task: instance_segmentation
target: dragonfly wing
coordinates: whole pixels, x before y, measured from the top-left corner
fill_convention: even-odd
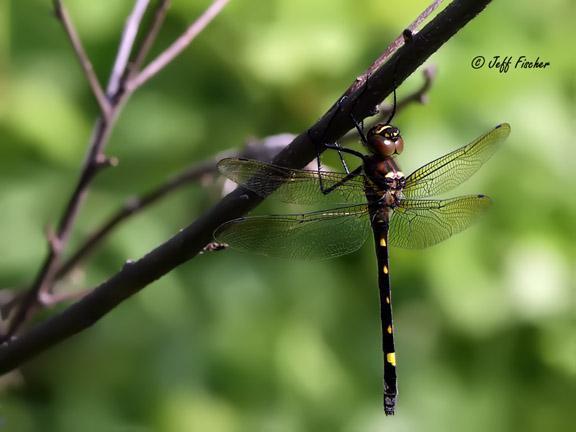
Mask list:
[[[291,169],[259,161],[239,158],[222,159],[218,164],[219,171],[229,179],[263,197],[274,193],[274,197],[285,202],[299,204],[314,204],[328,200],[342,204],[359,203],[365,202],[363,175],[350,178],[335,188],[333,192],[327,195],[321,194],[320,179],[324,188],[329,188],[341,182],[347,175],[342,173],[323,171],[314,171]]]
[[[407,177],[403,193],[408,198],[413,198],[431,196],[446,192],[454,188],[469,178],[489,159],[499,146],[499,145],[510,133],[510,125],[505,123],[497,126],[489,132],[483,135],[467,145],[443,156],[427,164],[415,171]]]
[[[484,195],[470,195],[443,200],[416,200],[406,199],[401,202],[400,206],[394,209],[390,221],[389,240],[391,245],[404,248],[425,248],[436,244],[447,239],[453,235],[462,231],[471,226],[478,216],[486,210],[491,204],[490,198]]]
[[[360,248],[365,241],[367,234],[370,230],[370,226],[367,205],[357,205],[321,211],[299,214],[245,217],[233,220],[223,224],[214,233],[216,240],[227,244],[234,248],[246,251],[274,257],[297,259],[326,259],[350,253]]]

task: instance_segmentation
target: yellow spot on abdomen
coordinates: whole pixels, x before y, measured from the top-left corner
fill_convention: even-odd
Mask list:
[[[386,358],[387,362],[393,366],[397,366],[396,365],[395,353],[393,351],[392,353],[388,353],[386,354]]]
[[[381,238],[380,241],[380,245],[381,247],[385,247],[386,246],[386,242],[385,238]]]
[[[388,334],[392,334],[392,327],[389,325],[387,328],[387,332]]]
[[[387,298],[385,299],[387,304],[390,304],[390,298],[389,297],[385,297]]]
[[[388,274],[388,268],[385,264],[383,268],[383,273],[386,274]]]

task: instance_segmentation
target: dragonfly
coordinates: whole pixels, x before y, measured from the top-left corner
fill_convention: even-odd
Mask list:
[[[367,155],[351,149],[337,147],[361,158],[362,162],[355,170],[344,173],[319,170],[298,170],[254,160],[238,158],[223,159],[218,164],[219,171],[234,182],[262,197],[272,196],[284,202],[307,205],[325,203],[326,197],[330,197],[332,208],[293,214],[240,217],[218,226],[214,234],[217,241],[241,250],[274,257],[298,259],[327,259],[354,252],[362,246],[371,231],[374,238],[377,258],[383,357],[383,402],[385,415],[394,415],[397,398],[397,381],[389,258],[389,247],[422,248],[432,246],[468,228],[491,204],[490,198],[483,194],[468,195],[444,199],[430,198],[452,190],[473,175],[493,154],[510,133],[510,125],[504,122],[468,144],[426,164],[407,176],[401,171],[395,157],[403,152],[404,140],[398,128],[386,122],[373,126],[366,135],[360,133]]]

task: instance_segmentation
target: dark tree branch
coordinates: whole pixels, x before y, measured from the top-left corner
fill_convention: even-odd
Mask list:
[[[345,93],[347,95],[355,91],[359,88],[364,85],[365,81],[370,76],[386,62],[394,52],[396,52],[405,42],[405,38],[404,34],[400,34],[387,48],[371,65],[364,73],[360,75]],[[429,17],[433,11],[437,9],[443,0],[434,0],[407,28],[410,32],[415,33],[425,19]]]
[[[237,188],[193,223],[170,239],[135,262],[127,262],[118,273],[97,287],[80,301],[35,327],[20,338],[10,340],[0,347],[0,373],[7,372],[48,348],[91,326],[122,302],[146,286],[197,255],[212,239],[212,232],[222,223],[245,214],[261,202],[262,198],[242,188]],[[340,106],[336,105],[306,132],[301,134],[275,158],[274,162],[280,165],[297,168],[305,165],[315,157],[315,145],[310,139],[325,136],[326,142],[334,142],[352,128],[349,112],[357,119],[363,119],[398,85],[461,28],[486,7],[490,0],[455,0],[414,36],[413,40],[399,49],[389,61],[367,78],[366,86],[352,93]],[[394,69],[396,76],[391,76]]]
[[[74,301],[78,300],[82,298],[92,291],[91,287],[90,289],[86,289],[74,291],[57,293],[47,293],[43,295],[39,298],[39,306],[43,307],[48,308],[60,303]]]
[[[137,0],[126,22],[110,78],[107,86],[106,95],[111,107],[106,115],[102,114],[96,121],[92,135],[88,145],[87,154],[74,189],[66,205],[56,230],[48,239],[48,252],[39,271],[27,292],[23,295],[10,320],[6,334],[1,337],[0,341],[5,341],[17,332],[39,300],[50,292],[62,253],[67,243],[80,208],[96,175],[105,167],[114,165],[116,161],[104,155],[104,150],[116,120],[125,102],[137,87],[125,89],[128,76],[128,62],[138,30],[149,0]],[[178,40],[182,50],[191,41],[222,8],[227,1],[216,1],[192,26],[194,30],[193,35],[184,40]],[[59,1],[55,0],[56,14],[68,32],[73,28],[70,20]],[[163,62],[157,72],[175,57],[171,56]],[[215,10],[214,4],[222,5]],[[82,57],[87,58],[82,49]],[[75,45],[76,54],[80,54]]]
[[[176,58],[184,49],[188,47],[195,38],[221,11],[227,4],[230,0],[214,0],[210,7],[175,41],[164,51],[139,73],[132,77],[127,83],[127,88],[132,91],[141,86]]]
[[[111,109],[109,101],[103,90],[95,73],[91,62],[85,51],[80,39],[67,11],[60,0],[54,0],[54,7],[55,15],[61,23],[71,43],[75,53],[85,74],[92,91],[100,108],[102,114],[105,118],[109,118]]]
[[[114,213],[87,237],[82,245],[66,260],[61,264],[56,273],[54,282],[64,278],[93,252],[114,230],[117,226],[179,189],[192,182],[200,180],[205,176],[217,173],[217,162],[223,158],[234,157],[241,157],[266,161],[271,161],[276,154],[290,143],[294,138],[293,134],[286,133],[269,136],[263,139],[249,139],[242,151],[232,150],[224,151],[212,158],[195,164],[175,175],[149,192],[141,196],[128,199],[121,208]],[[51,307],[59,303],[80,299],[89,293],[92,289],[84,289],[79,291],[54,293],[42,293],[39,299],[40,307]],[[5,294],[0,309],[1,316],[7,316],[22,298],[24,292],[10,292],[10,290],[1,290],[0,295]]]

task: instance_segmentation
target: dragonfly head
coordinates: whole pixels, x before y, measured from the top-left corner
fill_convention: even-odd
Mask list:
[[[377,155],[386,158],[399,154],[403,151],[404,145],[403,139],[398,128],[389,124],[379,123],[374,126],[368,131],[367,138],[368,150]]]

